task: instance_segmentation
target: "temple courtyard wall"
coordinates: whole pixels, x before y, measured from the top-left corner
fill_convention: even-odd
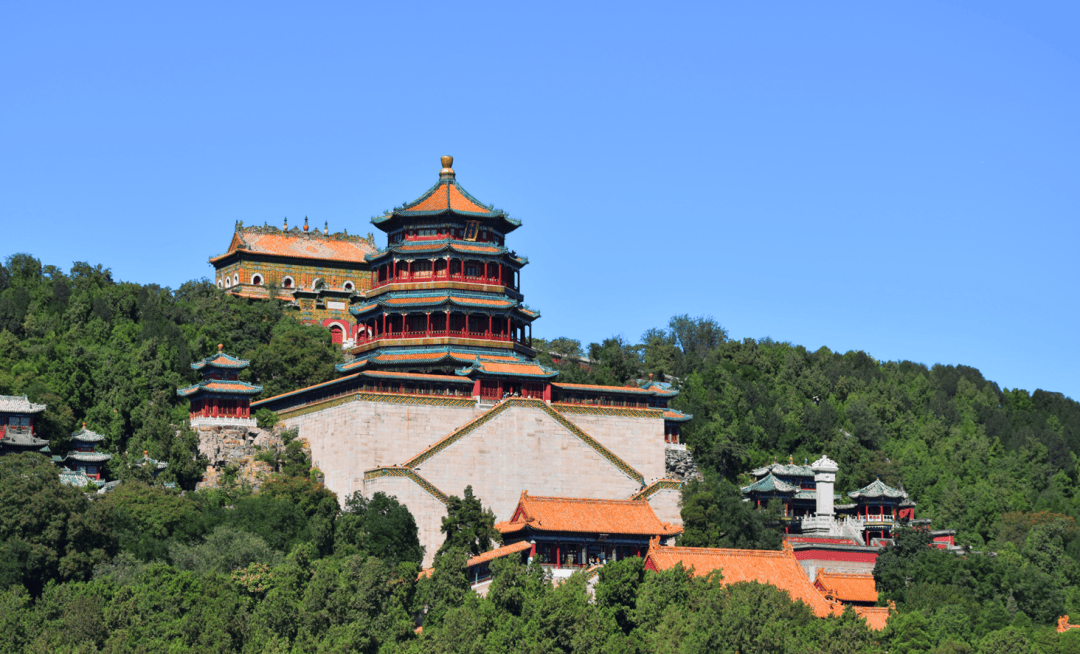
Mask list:
[[[650,483],[665,476],[664,420],[660,417],[630,417],[611,411],[607,416],[576,411],[557,412],[537,401],[506,401],[501,405],[481,407],[469,400],[362,394],[282,414],[284,427],[297,429],[310,448],[314,465],[323,473],[327,487],[338,495],[340,501],[358,489],[368,496],[380,491],[398,498],[414,515],[426,553],[424,564],[428,565],[443,539],[440,529],[447,494],[461,496],[468,485],[500,521],[510,519],[522,491],[540,495],[601,499],[628,499]],[[679,524],[678,491],[663,490],[648,496],[661,520]]]

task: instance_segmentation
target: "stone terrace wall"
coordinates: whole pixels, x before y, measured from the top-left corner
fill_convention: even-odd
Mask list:
[[[327,409],[284,420],[283,426],[299,428],[299,436],[310,444],[314,464],[324,474],[326,486],[342,498],[363,487],[363,471],[376,467],[399,465],[482,413],[476,406],[461,407],[403,404],[369,401],[350,401]]]
[[[539,409],[514,406],[423,463],[416,471],[446,494],[460,496],[467,485],[472,485],[474,494],[496,513],[497,520],[509,520],[523,489],[534,495],[605,499],[628,499],[640,485]]]
[[[681,492],[677,490],[664,489],[656,492],[648,500],[658,518],[663,522],[667,522],[678,525],[682,525],[679,502],[680,502]]]
[[[662,418],[642,418],[585,414],[566,411],[561,414],[641,473],[645,478],[646,483],[665,478],[665,459],[664,422]]]
[[[380,477],[363,482],[363,494],[369,498],[377,492],[396,497],[398,501],[408,507],[417,523],[419,540],[425,551],[423,567],[431,567],[435,553],[445,540],[440,530],[442,518],[446,516],[446,507],[410,479],[401,477]]]

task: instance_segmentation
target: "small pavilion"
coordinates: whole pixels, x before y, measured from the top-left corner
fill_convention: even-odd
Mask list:
[[[188,398],[190,402],[190,423],[192,427],[214,426],[256,427],[256,420],[251,417],[250,397],[262,391],[262,387],[238,380],[238,373],[249,366],[250,362],[223,353],[223,345],[218,344],[218,353],[191,364],[191,368],[199,371],[203,378],[198,384],[176,390],[179,396]]]
[[[0,395],[0,453],[13,453],[30,451],[48,454],[48,441],[35,437],[34,430],[36,419],[47,407],[43,404],[37,404],[30,402],[26,396],[10,396]]]
[[[103,465],[113,457],[109,454],[96,452],[96,446],[104,440],[105,436],[89,430],[84,422],[81,429],[71,435],[71,449],[63,460],[62,465],[72,472],[84,474],[91,481],[98,481],[102,480]]]

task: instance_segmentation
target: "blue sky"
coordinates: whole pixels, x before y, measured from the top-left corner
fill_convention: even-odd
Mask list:
[[[119,279],[172,286],[212,273],[206,258],[226,250],[235,220],[280,224],[283,218],[367,234],[370,217],[419,195],[437,179],[439,155],[454,154],[458,179],[472,194],[524,221],[510,244],[532,261],[522,276],[528,303],[544,312],[534,334],[596,341],[617,333],[631,340],[675,314],[712,315],[737,338],[766,336],[807,346],[864,350],[879,359],[972,365],[1004,387],[1054,390],[1080,400],[1077,282],[1080,151],[1080,4],[1040,2],[498,3],[36,3],[0,0],[0,257],[23,250],[64,269],[77,259],[104,264]]]

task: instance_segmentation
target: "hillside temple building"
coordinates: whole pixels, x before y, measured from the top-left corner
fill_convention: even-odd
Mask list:
[[[179,392],[192,399],[191,420],[206,429],[220,423],[247,420],[260,408],[272,409],[310,445],[314,465],[324,473],[326,485],[342,499],[357,491],[395,495],[416,517],[428,565],[443,539],[440,529],[448,495],[461,495],[469,484],[500,521],[511,521],[524,491],[540,496],[648,502],[661,522],[679,529],[679,480],[666,478],[665,455],[671,449],[688,456],[679,440],[679,426],[692,417],[667,406],[678,391],[650,380],[626,388],[560,383],[557,372],[537,363],[531,328],[541,313],[525,304],[521,273],[529,261],[509,244],[522,222],[470,195],[457,180],[452,157],[444,157],[437,182],[416,199],[371,220],[387,237],[387,247],[376,250],[373,239],[305,230],[237,226],[227,254],[212,258],[220,288],[240,296],[276,298],[297,311],[304,321],[328,325],[349,354],[336,380],[247,404],[253,389],[236,380],[237,361],[221,353],[197,364],[205,380]]]

